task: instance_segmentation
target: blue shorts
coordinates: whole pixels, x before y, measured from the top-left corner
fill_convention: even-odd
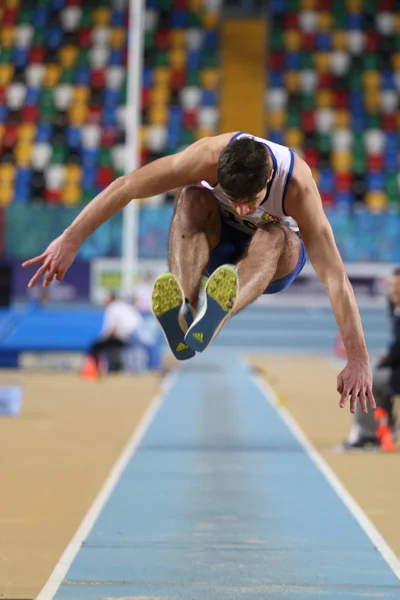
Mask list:
[[[209,262],[207,266],[206,273],[208,276],[221,265],[226,264],[236,264],[242,257],[246,251],[253,236],[236,229],[221,222],[221,235],[219,244],[211,251]],[[301,243],[300,252],[298,261],[293,271],[284,277],[271,283],[263,293],[266,294],[274,294],[280,292],[289,286],[297,277],[302,270],[306,262],[306,252],[304,244],[300,237]]]

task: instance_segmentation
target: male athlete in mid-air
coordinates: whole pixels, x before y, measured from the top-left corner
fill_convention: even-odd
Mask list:
[[[32,287],[46,273],[43,285],[47,287],[54,278],[61,280],[72,263],[79,247],[90,234],[134,199],[144,198],[181,188],[170,230],[169,247],[169,273],[162,274],[155,282],[153,292],[153,311],[163,330],[172,351],[177,359],[186,360],[206,348],[226,321],[261,295],[279,292],[292,283],[304,266],[307,253],[317,275],[326,288],[347,351],[348,363],[338,377],[341,408],[348,403],[354,414],[358,398],[363,412],[367,412],[367,402],[375,409],[369,360],[358,308],[328,221],[324,213],[318,189],[307,164],[290,149],[243,132],[234,132],[202,139],[177,154],[161,158],[117,179],[86,206],[70,226],[39,256],[25,262],[24,266],[42,264],[28,284]],[[208,275],[208,280],[199,300],[199,291],[203,274]]]

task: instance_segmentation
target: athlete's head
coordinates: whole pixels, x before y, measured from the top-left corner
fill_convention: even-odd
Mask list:
[[[240,215],[253,213],[264,199],[268,182],[271,178],[273,173],[272,161],[265,145],[251,138],[246,137],[230,142],[221,153],[218,164],[218,181],[228,200],[233,204]]]

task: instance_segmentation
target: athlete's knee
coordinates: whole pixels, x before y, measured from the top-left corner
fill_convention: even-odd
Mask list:
[[[286,240],[286,234],[283,227],[277,224],[270,224],[258,229],[254,235],[255,241],[260,244],[273,248],[279,249],[284,247]]]
[[[196,185],[189,185],[182,189],[180,196],[176,204],[176,214],[181,225],[187,230],[191,230],[195,231],[200,230],[213,230],[219,228],[219,212],[217,200],[213,195],[211,191]]]

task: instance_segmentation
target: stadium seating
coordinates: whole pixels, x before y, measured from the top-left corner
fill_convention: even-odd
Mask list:
[[[398,157],[400,148],[400,22],[395,0],[337,0],[271,0],[270,48],[267,64],[266,119],[267,137],[273,141],[289,145],[300,152],[313,170],[325,204],[346,207],[364,203],[370,210],[377,211],[398,206],[400,186]]]
[[[89,200],[124,170],[125,155],[126,87],[128,1],[124,0],[34,0],[24,3],[20,0],[3,0],[0,11],[0,207],[14,202],[23,203],[34,201],[73,206]],[[218,48],[219,0],[148,0],[145,18],[145,57],[143,79],[142,163],[177,150],[202,136],[216,131],[217,124]]]

